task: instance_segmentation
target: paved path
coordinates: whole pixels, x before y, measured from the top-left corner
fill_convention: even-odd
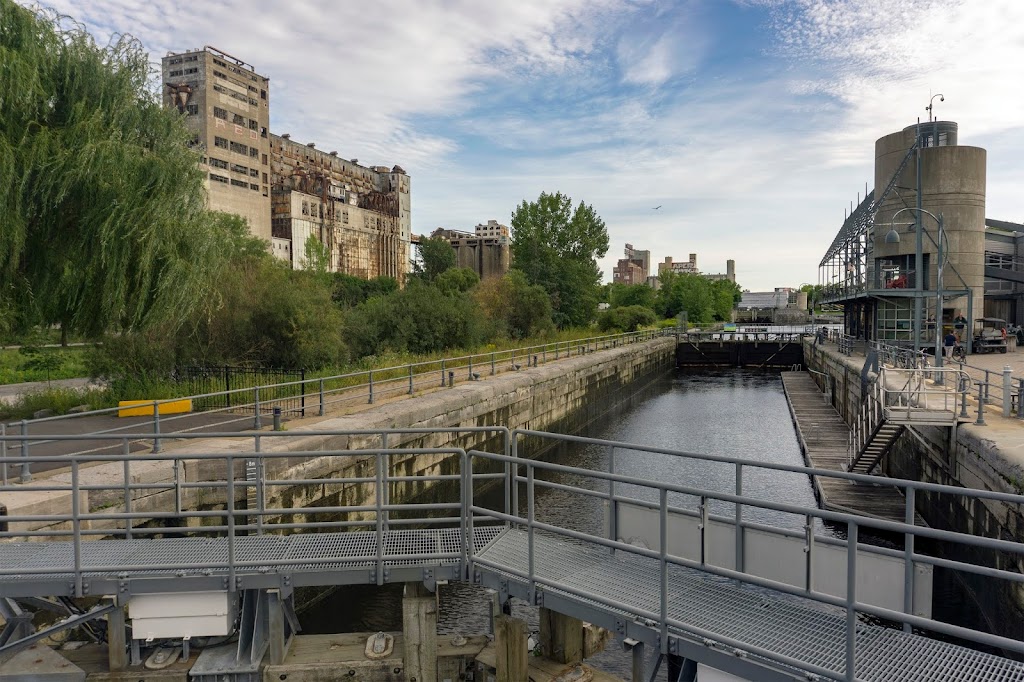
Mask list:
[[[71,378],[73,379],[54,380],[50,382],[42,381],[0,385],[0,403],[13,404],[20,396],[30,393],[44,390],[49,387],[58,388],[102,388],[102,384],[88,378]]]

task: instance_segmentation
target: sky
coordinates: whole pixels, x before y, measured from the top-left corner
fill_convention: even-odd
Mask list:
[[[401,165],[411,176],[413,233],[428,234],[438,226],[465,230],[493,218],[507,225],[516,206],[547,190],[591,204],[607,224],[611,248],[599,262],[607,282],[626,242],[650,251],[652,263],[696,253],[702,272],[724,272],[726,259],[735,259],[738,284],[753,291],[818,282],[817,266],[849,208],[873,181],[874,140],[923,119],[932,94],[937,118],[959,122],[959,143],[988,149],[987,216],[1024,223],[1024,0],[393,0],[191,1],[45,0],[44,4],[72,16],[104,44],[112,34],[129,33],[142,41],[157,69],[162,54],[211,45],[248,62],[270,79],[271,130],[369,165]]]

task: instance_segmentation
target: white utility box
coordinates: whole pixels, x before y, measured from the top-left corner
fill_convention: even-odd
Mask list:
[[[235,618],[237,601],[226,592],[186,592],[163,594],[146,594],[133,596],[128,605],[134,639],[153,639],[216,636],[225,636],[231,634]]]

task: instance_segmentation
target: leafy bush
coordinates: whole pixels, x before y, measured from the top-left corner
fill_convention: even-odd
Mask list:
[[[624,306],[603,312],[598,319],[598,327],[601,331],[608,332],[618,331],[623,332],[629,332],[636,331],[639,327],[653,324],[657,319],[655,312],[649,308],[642,306]]]
[[[82,405],[89,405],[93,410],[116,406],[117,402],[112,392],[108,389],[86,388],[77,389],[65,388],[47,388],[49,389],[24,394],[11,404],[0,403],[0,419],[30,419],[35,412],[45,409],[51,409],[57,414],[66,414],[71,408]]]

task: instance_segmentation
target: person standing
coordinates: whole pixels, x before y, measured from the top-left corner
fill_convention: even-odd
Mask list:
[[[951,359],[954,348],[959,340],[952,330],[945,335],[943,343],[944,357],[947,359]]]

